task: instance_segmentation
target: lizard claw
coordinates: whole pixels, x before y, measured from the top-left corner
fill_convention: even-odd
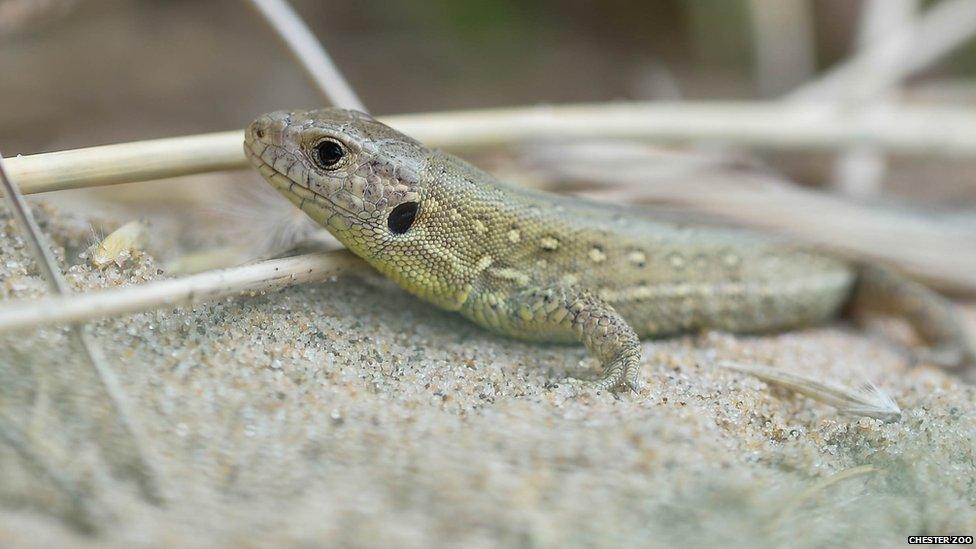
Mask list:
[[[566,378],[560,381],[558,385],[564,385],[573,389],[577,396],[590,392],[594,393],[615,392],[619,389],[628,389],[635,395],[641,393],[644,384],[639,375],[639,364],[626,368],[621,368],[607,372],[598,379],[590,379]]]
[[[612,362],[607,366],[601,378],[592,382],[596,387],[605,390],[611,390],[619,388],[626,387],[636,394],[641,391],[643,384],[640,378],[640,354],[625,354],[619,359]]]

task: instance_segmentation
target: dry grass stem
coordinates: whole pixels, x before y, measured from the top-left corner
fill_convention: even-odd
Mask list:
[[[325,97],[335,106],[367,112],[366,108],[352,88],[345,79],[327,52],[304,22],[285,0],[251,0],[251,2],[302,65],[308,74]]]
[[[23,156],[7,159],[7,166],[11,177],[15,178],[25,194],[169,178],[192,174],[213,172],[246,167],[243,152],[243,133],[239,131],[217,133],[134,142]]]
[[[56,294],[65,294],[69,293],[68,285],[61,272],[56,260],[49,247],[19,189],[13,179],[8,176],[5,166],[5,160],[0,155],[0,185],[3,189],[5,200],[12,215],[24,233],[38,267],[50,290]]]
[[[806,85],[789,95],[790,100],[833,100],[840,97],[850,97],[853,89],[858,97],[869,98],[877,95],[913,73],[941,58],[976,35],[976,0],[946,0],[936,4],[924,12],[914,25],[906,26],[878,41],[870,47],[865,48],[811,84]],[[895,65],[891,64],[892,52],[906,52],[905,56]]]
[[[728,369],[752,375],[768,383],[772,383],[836,408],[842,414],[871,417],[885,421],[898,421],[901,416],[901,410],[892,398],[871,383],[866,383],[857,389],[835,386],[778,369],[756,364],[746,364],[728,361],[721,361],[718,366]]]
[[[128,440],[120,440],[121,449],[107,443],[105,450],[108,454],[126,464],[133,474],[146,498],[157,503],[163,500],[158,474],[147,455],[148,445],[141,428],[136,421],[136,416],[115,373],[110,367],[101,349],[91,338],[83,326],[75,324],[71,326],[70,334],[72,342],[82,350],[83,356],[94,371],[116,414],[115,418]],[[3,158],[0,156],[0,185],[3,189],[5,198],[14,217],[22,228],[35,256],[36,262],[56,298],[70,298],[70,290],[45,239],[15,182],[6,174]]]
[[[659,103],[592,104],[465,111],[381,117],[383,121],[432,147],[457,148],[504,145],[536,139],[597,138],[625,138],[668,143],[712,142],[769,149],[800,150],[843,150],[856,145],[870,145],[887,152],[942,157],[976,157],[976,113],[967,108],[905,107],[891,110],[887,115],[853,122],[845,110],[827,105],[730,102],[694,103]],[[135,142],[10,158],[9,169],[26,193],[30,193],[150,180],[247,167],[242,150],[243,136],[241,130]]]
[[[54,296],[37,299],[9,301],[0,306],[0,332],[32,328],[51,324],[80,322],[158,308],[190,304],[210,300],[244,291],[262,291],[319,280],[350,271],[365,269],[365,263],[349,252],[343,251],[317,253],[266,261],[229,269],[207,272],[191,276],[114,289],[95,291],[73,296]]]
[[[884,49],[886,55],[878,60],[874,70],[863,73],[860,82],[849,91],[852,97],[838,97],[837,101],[849,108],[857,106],[862,116],[884,116],[885,107],[892,102],[895,89],[901,80],[890,75],[905,75],[901,68],[909,52],[903,49],[909,45],[903,42],[895,42],[895,48]],[[876,195],[881,192],[887,163],[883,155],[869,146],[858,146],[844,153],[835,163],[831,182],[836,189],[849,196],[864,197]],[[856,40],[859,51],[865,51],[884,41],[889,35],[896,34],[913,27],[918,6],[918,0],[871,0],[863,6]],[[860,89],[877,91],[877,97],[861,97]],[[886,83],[890,88],[883,88]]]

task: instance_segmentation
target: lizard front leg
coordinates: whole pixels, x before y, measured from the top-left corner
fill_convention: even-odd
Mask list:
[[[536,339],[563,340],[575,338],[599,359],[604,369],[600,379],[587,383],[596,389],[609,390],[625,384],[636,392],[640,390],[641,345],[636,332],[612,306],[583,289],[558,287],[521,291],[504,300],[489,304],[493,311],[488,316],[496,321],[485,323],[491,328],[499,329],[517,337]]]

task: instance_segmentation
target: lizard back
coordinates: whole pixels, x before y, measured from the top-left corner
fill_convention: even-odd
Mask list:
[[[636,210],[509,186],[454,156],[433,151],[425,175],[431,178],[429,189],[436,208],[446,217],[473,228],[449,240],[461,260],[476,267],[471,295],[480,296],[460,310],[481,324],[490,325],[483,313],[487,302],[529,287],[574,286],[586,288],[615,307],[641,335],[657,336],[705,328],[745,332],[765,331],[821,322],[835,315],[848,298],[856,275],[851,267],[840,260],[811,253],[782,240],[744,230],[662,221]]]

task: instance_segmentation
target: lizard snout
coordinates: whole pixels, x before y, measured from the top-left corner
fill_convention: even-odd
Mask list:
[[[285,130],[291,122],[291,114],[287,111],[278,111],[265,114],[256,119],[250,124],[245,132],[245,142],[250,148],[257,144],[276,146],[281,147],[284,143]]]

